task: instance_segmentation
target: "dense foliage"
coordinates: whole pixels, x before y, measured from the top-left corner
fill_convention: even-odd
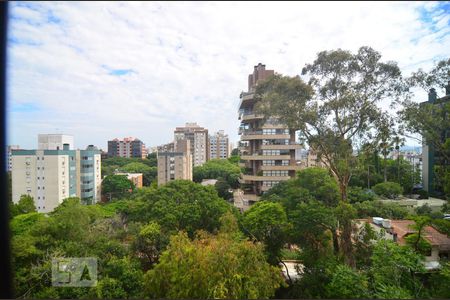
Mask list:
[[[221,178],[228,182],[229,185],[233,188],[237,188],[239,184],[238,179],[239,179],[241,170],[239,166],[231,159],[215,159],[208,161],[201,166],[194,167],[193,174],[193,178],[195,182],[200,182],[204,179],[219,179]]]

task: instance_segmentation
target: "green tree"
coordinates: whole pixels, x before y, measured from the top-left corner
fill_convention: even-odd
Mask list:
[[[374,247],[373,254],[371,258],[372,264],[369,274],[371,278],[372,288],[376,297],[381,298],[390,298],[394,295],[399,295],[402,299],[405,296],[411,296],[407,298],[417,297],[423,286],[416,275],[418,273],[424,272],[423,258],[411,248],[406,246],[400,246],[393,242],[384,240],[380,240]],[[393,289],[398,289],[397,293],[393,293]]]
[[[147,155],[148,162],[148,165],[151,167],[157,167],[157,154],[158,153],[154,152]]]
[[[430,103],[418,103],[408,99],[400,103],[402,106],[398,113],[403,123],[403,130],[407,133],[409,133],[408,137],[417,139],[421,143],[423,139],[433,150],[437,152],[440,159],[436,161],[436,165],[442,167],[437,170],[441,174],[435,174],[436,184],[435,190],[444,192],[447,196],[450,195],[450,171],[449,167],[450,157],[450,139],[444,134],[450,127],[450,118],[447,117],[450,112],[450,103],[446,102],[438,103],[434,104]],[[432,92],[437,96],[435,88],[444,89],[450,76],[450,59],[446,59],[440,61],[427,73],[420,69],[411,76],[408,81],[410,87],[421,87],[427,92]]]
[[[133,182],[127,179],[127,175],[109,175],[104,178],[102,182],[102,191],[103,195],[109,196],[109,199],[116,199],[120,198],[124,196],[135,188]]]
[[[397,183],[393,182],[384,182],[378,184],[373,187],[373,190],[377,195],[389,198],[390,199],[396,199],[403,191],[402,187]]]
[[[164,250],[168,243],[168,237],[166,233],[162,232],[161,228],[158,223],[154,222],[150,222],[149,224],[143,226],[133,242],[131,248],[135,254],[141,261],[144,270],[148,270],[155,264],[158,262],[161,252]]]
[[[335,179],[331,177],[327,169],[315,167],[310,167],[312,168],[307,168],[298,172],[296,181],[301,188],[308,190],[312,197],[319,201],[320,201],[329,206],[336,206],[338,202],[339,198],[339,188],[337,183]]]
[[[355,55],[342,49],[319,52],[316,59],[312,64],[307,64],[302,71],[302,75],[307,75],[310,79],[308,85],[299,77],[291,77],[276,75],[258,85],[256,93],[261,99],[256,110],[267,117],[276,116],[292,130],[299,130],[302,139],[306,140],[309,146],[316,150],[320,159],[330,170],[338,183],[342,200],[347,202],[347,189],[355,164],[355,159],[353,155],[353,140],[358,137],[364,137],[374,123],[382,113],[376,104],[384,99],[396,99],[403,94],[399,87],[401,82],[401,72],[395,62],[380,62],[381,55],[370,47],[361,47]],[[351,249],[351,228],[346,227],[341,235],[342,242],[348,244],[346,248]],[[352,250],[346,254],[347,263],[353,264]]]
[[[237,188],[239,185],[238,179],[239,179],[241,171],[237,164],[225,159],[211,159],[201,166],[194,167],[193,172],[193,178],[195,182],[200,182],[204,179],[217,179],[222,178],[226,180],[232,188]]]
[[[217,191],[219,196],[226,200],[232,199],[233,195],[230,191],[231,187],[227,181],[222,178],[219,178],[215,184],[215,187]]]
[[[286,241],[286,232],[288,228],[287,216],[282,206],[278,203],[264,201],[260,201],[252,206],[251,208],[244,213],[242,224],[246,233],[252,238],[254,238],[264,243],[266,252],[268,255],[268,261],[272,264],[278,264],[280,261],[280,251]]]
[[[429,217],[423,216],[419,216],[414,218],[414,224],[410,225],[410,228],[416,232],[405,237],[407,244],[411,246],[415,251],[423,255],[427,255],[427,253],[431,251],[431,245],[423,237],[425,228],[430,224],[431,220]]]
[[[376,198],[375,197],[374,193],[366,189],[364,189],[358,186],[350,186],[348,190],[348,199],[350,203],[354,203],[368,201],[372,201]]]
[[[226,212],[233,209],[226,201],[218,196],[214,186],[205,186],[186,180],[175,180],[155,189],[151,188],[142,189],[136,193],[134,201],[129,202],[126,208],[121,209],[122,215],[126,216],[128,221],[141,222],[146,223],[150,221],[154,221],[158,223],[165,232],[172,232],[184,230],[192,237],[196,231],[201,229],[206,231],[213,232],[219,228],[219,218]]]
[[[139,162],[132,162],[120,167],[121,172],[122,171],[132,173],[142,173],[143,175],[143,185],[146,186],[150,186],[152,182],[156,180],[157,176],[157,167],[151,167],[146,164]]]
[[[368,281],[367,277],[359,272],[354,270],[346,265],[338,265],[330,271],[332,272],[331,282],[326,285],[327,295],[331,298],[346,299],[369,298],[368,289]]]
[[[408,215],[408,211],[403,207],[396,203],[384,203],[380,201],[375,200],[373,201],[368,201],[356,203],[352,206],[357,210],[357,214],[358,218],[376,217],[380,217],[390,219],[404,219]]]
[[[230,237],[229,233],[220,233],[216,237],[201,232],[194,241],[190,240],[186,233],[181,233],[172,236],[167,250],[162,255],[160,261],[154,268],[146,273],[145,278],[146,295],[152,298],[180,299],[185,298],[245,299],[268,298],[274,295],[276,289],[283,285],[283,280],[279,267],[270,266],[265,260],[262,245],[243,240],[239,240]]]
[[[13,217],[20,214],[26,214],[32,212],[36,212],[36,208],[35,206],[33,197],[29,195],[21,195],[19,200],[17,204],[15,204],[11,203],[10,208],[12,217]]]

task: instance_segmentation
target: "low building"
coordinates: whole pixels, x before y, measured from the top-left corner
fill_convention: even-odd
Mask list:
[[[157,157],[158,181],[158,185],[162,185],[172,180],[176,180],[180,179],[187,180],[192,180],[193,176],[192,165],[192,155],[190,151],[190,140],[185,139],[183,140],[178,140],[176,144],[175,152],[158,152]]]
[[[128,177],[126,178],[132,182],[136,188],[142,188],[143,186],[143,174],[141,173],[128,173],[116,172],[113,174],[118,175],[124,175]]]
[[[384,239],[391,240],[401,245],[406,245],[406,237],[417,232],[410,227],[416,223],[411,220],[391,220],[373,217],[373,218],[355,220],[355,223],[361,230],[365,223],[370,224],[380,239]],[[425,257],[425,268],[431,270],[439,267],[441,258],[447,260],[450,258],[450,238],[446,235],[441,233],[432,226],[425,226],[422,236],[431,246],[431,251]]]
[[[12,194],[13,202],[17,204],[20,199],[21,195],[29,195],[33,197],[37,211],[45,213],[53,211],[64,199],[71,197],[79,197],[84,204],[93,204],[100,201],[101,193],[101,155],[99,150],[95,150],[89,147],[85,150],[70,150],[68,144],[64,144],[63,149],[57,150],[12,150]]]

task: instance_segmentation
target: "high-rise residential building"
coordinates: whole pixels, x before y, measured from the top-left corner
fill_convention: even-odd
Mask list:
[[[174,146],[174,142],[170,142],[170,143],[162,145],[156,147],[156,152],[174,152],[175,148]]]
[[[12,168],[12,150],[19,150],[20,148],[20,146],[18,145],[11,145],[7,146],[7,171],[10,172]]]
[[[431,144],[424,139],[422,143],[422,170],[423,188],[430,193],[435,194],[443,194],[443,187],[437,184],[436,178],[436,167],[441,166],[449,165],[450,163],[442,153]],[[429,104],[444,107],[442,106],[446,105],[450,102],[450,80],[445,88],[446,95],[440,98],[437,98],[436,90],[434,88],[430,89],[428,96],[428,101],[422,103],[422,105]],[[446,128],[441,134],[441,143],[444,143],[446,139],[450,138],[450,128]],[[446,114],[445,118],[450,118]]]
[[[116,138],[108,142],[108,156],[113,157],[138,158],[146,159],[147,155],[147,150],[144,143],[140,140],[136,138],[131,137],[127,137],[121,140]]]
[[[200,126],[195,123],[186,123],[185,127],[176,127],[174,134],[174,138],[175,148],[176,148],[178,140],[182,140],[186,139],[190,140],[190,151],[193,157],[193,166],[199,166],[209,160],[208,145],[208,130]]]
[[[38,150],[62,150],[65,143],[69,145],[69,150],[73,150],[74,148],[74,139],[72,135],[60,134],[39,134],[38,137]]]
[[[209,159],[225,159],[229,157],[231,152],[230,149],[230,145],[228,135],[227,136],[222,129],[215,134],[209,136]]]
[[[182,179],[187,180],[192,180],[193,177],[192,172],[193,168],[192,163],[192,155],[190,151],[191,147],[190,144],[190,140],[186,139],[178,140],[175,147],[174,152],[158,152],[157,157],[158,181],[158,185],[162,185],[172,180]]]
[[[20,196],[25,194],[33,197],[38,212],[51,212],[65,199],[69,197],[79,197],[84,204],[93,204],[99,201],[101,196],[101,156],[100,151],[89,147],[85,150],[70,150],[69,144],[65,144],[62,149],[56,150],[12,150],[12,194],[13,202],[16,203],[20,200]]]
[[[241,138],[238,148],[241,154],[241,161],[240,166],[245,168],[245,172],[241,176],[241,186],[244,193],[242,196],[242,201],[244,205],[251,204],[259,200],[259,196],[281,181],[283,181],[295,176],[296,171],[302,167],[296,164],[295,154],[295,150],[303,147],[295,142],[295,131],[289,130],[287,126],[279,122],[278,119],[272,117],[264,121],[262,115],[256,114],[255,109],[255,105],[258,100],[255,96],[255,89],[258,83],[274,75],[274,70],[266,70],[265,65],[259,64],[254,67],[253,73],[248,76],[248,92],[242,92],[240,96],[239,113],[239,119],[241,123],[239,131]]]

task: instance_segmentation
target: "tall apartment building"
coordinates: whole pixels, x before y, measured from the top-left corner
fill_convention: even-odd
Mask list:
[[[69,150],[73,150],[74,148],[74,139],[72,135],[58,134],[39,134],[38,137],[38,150],[62,150],[64,146],[64,144],[68,144],[69,146]]]
[[[443,187],[437,184],[435,171],[435,167],[442,165],[449,165],[450,163],[441,152],[432,145],[423,140],[422,147],[422,173],[423,185],[424,189],[430,193],[435,194],[443,194]],[[434,88],[430,89],[428,96],[428,101],[422,103],[422,105],[429,104],[438,106],[442,106],[450,103],[450,80],[445,88],[445,97],[437,98],[436,90]],[[444,143],[446,139],[450,138],[450,128],[446,128],[441,134],[441,140],[440,142]],[[445,116],[446,119],[450,116]]]
[[[176,144],[175,152],[157,152],[158,185],[162,185],[172,180],[182,179],[187,180],[192,180],[193,177],[192,172],[193,168],[192,163],[192,155],[190,151],[191,148],[190,141],[191,140],[186,139],[182,140],[178,140]]]
[[[268,78],[274,74],[274,70],[266,70],[264,65],[260,64],[254,67],[253,73],[248,76],[248,92],[242,92],[240,96],[239,113],[239,119],[241,122],[239,133],[241,141],[238,148],[241,154],[241,161],[240,166],[245,168],[246,171],[241,176],[242,189],[244,193],[242,196],[244,204],[246,203],[251,204],[259,200],[259,196],[281,181],[294,177],[296,172],[301,166],[296,165],[295,150],[303,147],[295,142],[295,131],[289,129],[275,118],[270,118],[264,122],[263,116],[255,113],[254,108],[258,100],[255,97],[255,88],[259,82]]]
[[[172,142],[167,144],[161,145],[156,147],[156,152],[174,152],[175,149],[174,142]]]
[[[147,155],[147,150],[144,143],[140,140],[136,138],[131,137],[127,137],[121,140],[116,138],[108,142],[108,156],[113,157],[138,158],[146,159]]]
[[[12,150],[19,150],[20,148],[20,146],[18,145],[11,145],[7,146],[7,170],[9,173],[12,169]]]
[[[193,166],[199,166],[209,160],[208,145],[208,130],[200,126],[195,123],[186,123],[185,127],[176,127],[174,134],[174,139],[175,149],[177,146],[177,141],[186,139],[190,140],[190,151],[193,157]]]
[[[70,150],[69,145],[65,144],[61,150],[12,150],[12,192],[13,202],[16,203],[20,200],[20,196],[25,194],[33,197],[38,212],[51,212],[65,199],[69,197],[79,197],[84,204],[93,204],[99,201],[101,196],[101,156],[100,151],[89,147],[85,150]]]
[[[225,159],[229,157],[231,152],[230,147],[228,135],[226,135],[222,129],[215,134],[209,136],[209,159]]]

